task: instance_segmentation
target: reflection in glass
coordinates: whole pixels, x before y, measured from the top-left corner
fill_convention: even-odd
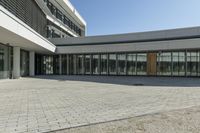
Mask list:
[[[13,59],[12,61],[13,57],[12,59],[13,55],[13,49],[10,47],[5,45],[1,45],[0,43],[0,79],[3,79],[10,78],[12,73],[12,68],[13,62],[12,64]]]
[[[91,74],[90,70],[91,72],[91,56],[89,55],[85,55],[85,74]]]
[[[118,54],[118,59],[117,57],[118,62],[117,67],[118,65],[118,75],[126,75],[126,54]]]
[[[99,71],[99,65],[100,67],[99,62],[100,64],[99,59],[99,55],[92,55],[92,73],[96,75],[101,73]]]
[[[108,63],[107,58],[107,54],[102,54],[101,57],[101,68],[100,66],[101,70],[101,74],[104,75],[108,74],[107,73],[108,68],[107,70]]]
[[[158,61],[157,66],[157,74],[159,75],[163,75],[170,76],[172,71],[172,69],[171,65],[172,67],[171,62],[172,64],[171,56],[171,52],[165,52],[161,53],[158,53],[157,56],[157,63]]]
[[[185,58],[185,52],[179,52],[179,76],[185,76],[186,69]]]
[[[117,66],[116,59],[116,54],[109,54],[109,74],[112,75],[116,75],[117,74],[116,67],[117,67],[116,64]]]
[[[172,52],[172,58],[173,64],[172,62],[173,67],[173,71],[172,75],[175,76],[184,76],[185,74],[185,52]]]
[[[199,57],[199,53],[195,51],[188,51],[187,54],[187,76],[197,76],[198,74],[198,69]]]
[[[138,54],[137,55],[137,75],[146,75],[147,73],[147,54],[145,53],[140,53]]]
[[[76,70],[77,74],[84,74],[84,69],[83,65],[84,67],[84,61],[83,63],[84,59],[83,61],[84,57],[83,59],[84,56],[82,55],[77,55],[76,58]]]
[[[74,55],[69,55],[69,66],[68,64],[69,68],[69,74],[72,74],[70,75],[76,74],[75,69],[75,64],[74,66],[75,63],[74,62],[76,58],[76,56]]]
[[[130,75],[136,75],[136,62],[137,62],[136,58],[136,54],[127,54],[127,74]]]
[[[67,66],[68,68],[67,64],[68,66],[67,59],[67,55],[62,55],[62,74],[67,75],[68,74],[67,71]]]
[[[20,72],[21,76],[28,76],[29,74],[29,52],[22,50],[20,52]]]
[[[173,66],[173,73],[172,71],[173,76],[178,76],[179,74],[179,56],[178,52],[173,52],[172,54],[172,58],[173,64],[172,62]]]

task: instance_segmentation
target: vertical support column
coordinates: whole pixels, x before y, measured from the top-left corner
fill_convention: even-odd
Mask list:
[[[62,55],[59,55],[59,74],[62,75]]]
[[[31,51],[30,53],[29,51],[29,75],[31,76],[35,76],[35,52]]]
[[[15,79],[20,78],[20,47],[14,47],[13,50],[13,78]]]

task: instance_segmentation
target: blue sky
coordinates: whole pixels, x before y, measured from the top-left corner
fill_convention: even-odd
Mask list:
[[[70,0],[72,3],[87,22],[88,26],[87,31],[87,35],[96,35],[113,34],[135,32],[148,31],[166,29],[171,29],[176,28],[187,27],[200,26],[200,0]]]

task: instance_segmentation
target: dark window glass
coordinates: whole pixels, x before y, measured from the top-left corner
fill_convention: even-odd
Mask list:
[[[20,52],[20,72],[21,76],[28,76],[29,74],[29,52],[22,50]]]
[[[92,58],[92,70],[93,74],[100,74],[99,70],[100,72],[100,70],[99,66],[100,67],[99,55],[93,55]]]
[[[85,55],[85,74],[91,74],[91,55]]]
[[[118,75],[126,75],[126,54],[118,54],[117,59]]]
[[[172,62],[173,68],[173,70],[172,75],[175,76],[184,76],[185,74],[185,52],[172,52],[172,60],[173,64]]]
[[[130,75],[136,75],[136,65],[137,61],[136,58],[136,54],[127,54],[127,74]]]
[[[146,75],[147,73],[147,54],[145,53],[140,53],[138,54],[137,55],[137,75]]]
[[[102,54],[101,57],[101,65],[100,70],[101,68],[101,73],[102,75],[106,75],[107,73],[108,68],[107,70],[108,66],[107,54]]]
[[[112,75],[116,75],[117,73],[117,69],[116,71],[117,65],[117,59],[116,54],[109,54],[109,74]]]
[[[188,51],[187,54],[187,76],[198,76],[198,72],[199,58],[199,52],[195,51]]]
[[[163,53],[158,53],[157,56],[157,74],[159,75],[163,75],[170,76],[172,72],[172,61],[171,52],[161,52]]]
[[[82,55],[77,55],[76,58],[76,68],[77,74],[84,74],[84,61],[83,63],[84,59],[84,56]]]
[[[61,58],[62,62],[62,74],[67,75],[65,74],[69,74],[67,72],[68,66],[67,59],[67,55],[62,55],[62,60]]]

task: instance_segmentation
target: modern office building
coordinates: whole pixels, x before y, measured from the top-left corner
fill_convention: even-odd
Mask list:
[[[140,76],[182,76],[189,77],[193,76],[197,77],[200,76],[200,27],[185,28],[179,29],[146,32],[114,35],[85,37],[86,29],[87,26],[85,21],[71,4],[68,0],[0,0],[0,78],[18,78],[21,76],[48,75],[115,75],[132,76],[136,75]]]

